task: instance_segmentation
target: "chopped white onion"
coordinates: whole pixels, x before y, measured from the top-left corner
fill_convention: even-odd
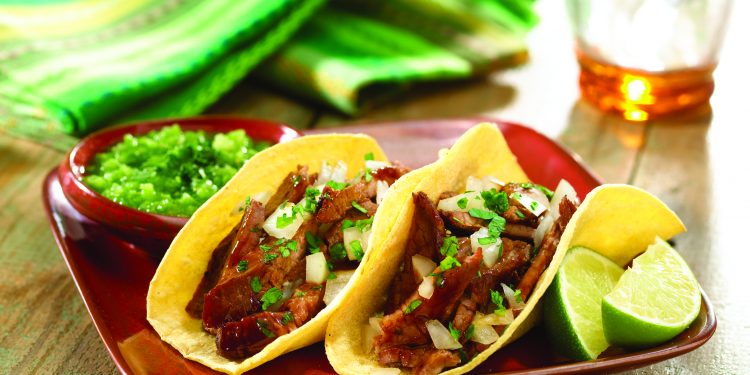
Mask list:
[[[546,213],[543,217],[539,224],[535,230],[533,237],[534,244],[535,248],[540,246],[545,234],[549,231],[555,219],[551,213]]]
[[[434,276],[428,276],[423,279],[418,288],[418,294],[422,297],[426,299],[430,299],[434,293],[435,285],[435,281]]]
[[[363,324],[362,327],[362,348],[365,353],[369,353],[372,351],[374,338],[380,333],[369,324]]]
[[[485,176],[483,180],[484,180],[485,184],[489,183],[497,185],[500,187],[505,186],[505,182],[502,181],[493,176]]]
[[[347,271],[339,271],[335,273],[336,275],[336,279],[327,280],[323,299],[326,305],[330,305],[334,300],[342,289],[346,286],[349,280],[353,274],[355,270],[349,270]]]
[[[265,206],[268,202],[272,194],[268,191],[264,191],[256,194],[251,198],[256,201],[257,201],[263,205]]]
[[[485,325],[475,324],[473,334],[470,340],[485,345],[489,345],[495,342],[499,339],[499,336],[495,330],[493,326]]]
[[[565,195],[574,203],[578,203],[577,193],[570,183],[563,179],[561,179],[554,193],[550,203],[550,211],[554,219],[557,219],[559,216],[559,205]]]
[[[462,345],[454,339],[451,335],[449,331],[440,321],[436,320],[428,320],[425,324],[434,345],[438,349],[458,349],[462,348]]]
[[[439,201],[437,207],[439,210],[448,211],[453,211],[468,212],[472,208],[481,209],[485,209],[484,204],[484,200],[482,199],[479,191],[474,191],[467,193],[459,194],[455,196],[444,199]],[[466,206],[462,208],[458,206],[458,201],[465,198],[466,200]]]
[[[514,315],[510,309],[506,309],[504,315],[499,315],[492,313],[486,315],[479,312],[476,312],[472,323],[476,325],[488,325],[493,326],[504,325],[508,325],[514,321]]]
[[[387,368],[378,368],[370,370],[370,375],[397,375],[401,374],[401,370],[397,368],[385,367]]]
[[[381,329],[380,322],[381,322],[383,318],[381,317],[370,317],[369,320],[369,324],[379,333],[377,334],[382,334],[383,332],[382,327]]]
[[[523,301],[517,302],[515,295],[515,291],[505,284],[501,282],[501,286],[506,299],[508,300],[509,305],[512,310],[520,310],[525,307],[525,303]]]
[[[306,256],[306,281],[312,283],[321,284],[326,281],[329,274],[329,271],[324,253],[320,252]]]
[[[533,214],[537,216],[541,215],[544,211],[546,211],[548,207],[543,203],[527,195],[522,193],[518,193],[518,195],[515,199]]]
[[[320,190],[323,188],[328,181],[333,181],[341,183],[346,182],[347,166],[345,162],[339,161],[336,166],[332,166],[325,161],[324,161],[320,171],[318,179],[314,185],[314,186]]]
[[[293,214],[293,208],[295,205],[290,203],[281,205],[267,218],[263,225],[264,231],[275,238],[291,239],[305,220],[309,219],[312,216],[307,212],[303,210],[295,216],[293,221],[289,224],[282,228],[277,228],[277,218],[284,216],[291,217]],[[296,205],[305,205],[306,199],[304,199]]]
[[[357,227],[351,227],[343,230],[343,238],[344,244],[349,260],[357,260],[357,258],[354,254],[351,244],[354,241],[359,241],[363,252],[366,252],[370,237],[371,233],[371,229],[366,230],[365,232],[361,232]]]
[[[424,256],[417,254],[412,257],[412,262],[413,268],[417,274],[418,278],[423,278],[432,272],[438,265],[430,259]]]
[[[493,243],[485,245],[479,243],[479,238],[485,238],[489,236],[488,228],[482,227],[471,235],[470,238],[472,249],[475,253],[478,248],[482,248],[483,263],[488,267],[492,267],[497,262],[501,248],[501,239],[499,238]]]
[[[365,167],[371,171],[375,171],[375,170],[387,167],[390,165],[388,162],[384,161],[370,160],[366,160],[365,163]]]
[[[376,195],[376,202],[379,206],[381,204],[389,188],[389,186],[387,182],[382,180],[378,180],[376,183],[377,192]]]
[[[239,214],[243,214],[246,207],[248,206],[249,202],[248,198],[257,201],[263,205],[266,205],[271,195],[269,191],[264,191],[248,197],[241,200],[234,208],[231,213],[232,215]]]

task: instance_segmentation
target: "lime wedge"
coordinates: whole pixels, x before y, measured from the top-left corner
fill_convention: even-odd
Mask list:
[[[634,259],[632,268],[626,270],[617,285],[602,301],[602,318],[606,337],[610,343],[627,347],[644,347],[657,345],[671,339],[688,327],[698,315],[701,304],[701,298],[699,286],[689,267],[677,252],[664,240],[657,238],[655,243],[649,246],[646,252]]]
[[[606,341],[602,325],[601,304],[603,296],[610,292],[623,273],[623,269],[612,261],[596,252],[582,247],[576,247],[569,250],[544,298],[544,315],[545,327],[552,342],[559,353],[572,359],[581,360],[594,359],[610,345]]]

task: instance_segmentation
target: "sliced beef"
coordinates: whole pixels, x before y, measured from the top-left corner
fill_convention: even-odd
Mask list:
[[[304,276],[304,261],[306,253],[307,243],[305,233],[309,231],[316,234],[318,224],[313,220],[308,220],[302,224],[291,240],[296,241],[296,251],[289,250],[289,256],[283,256],[282,247],[286,247],[286,242],[277,245],[267,252],[277,256],[267,263],[267,268],[260,280],[267,281],[273,286],[280,287],[287,280],[295,280],[300,277],[300,272]]]
[[[235,227],[220,243],[213,252],[209,262],[200,283],[196,289],[192,298],[186,307],[186,310],[190,316],[197,319],[201,318],[203,311],[204,298],[205,294],[215,286],[218,282],[230,251],[232,241],[237,231],[237,227]]]
[[[236,275],[236,269],[240,261],[251,251],[258,247],[262,233],[261,227],[265,218],[265,212],[263,206],[258,202],[253,200],[245,209],[242,219],[241,219],[237,233],[232,242],[231,251],[221,276],[220,282]]]
[[[404,253],[401,270],[397,273],[392,284],[388,306],[386,306],[386,313],[390,313],[398,309],[404,301],[418,288],[413,275],[412,256],[419,254],[434,260],[439,259],[439,251],[445,236],[445,228],[442,220],[434,205],[423,191],[411,194],[415,207],[408,239]]]
[[[338,243],[343,242],[343,232],[342,228],[344,220],[349,220],[353,222],[359,220],[363,220],[368,219],[369,216],[357,210],[352,210],[347,212],[343,219],[337,222],[330,226],[323,236],[323,238],[329,246]]]
[[[393,184],[397,180],[404,175],[410,171],[410,169],[402,165],[397,161],[388,166],[372,171],[371,174],[374,180],[378,180],[387,182],[389,186]]]
[[[557,248],[560,238],[570,219],[578,207],[565,196],[560,203],[559,207],[560,217],[553,223],[552,227],[544,236],[539,249],[529,268],[523,276],[518,286],[521,291],[521,298],[525,301],[535,286],[542,273],[548,266]]]
[[[308,176],[308,166],[298,166],[296,172],[290,172],[284,180],[276,192],[269,200],[265,206],[265,214],[268,215],[272,214],[281,204],[287,201],[293,203],[299,202],[304,196],[306,190],[314,181],[315,176]]]
[[[437,283],[431,299],[422,298],[416,290],[406,299],[401,307],[393,313],[385,316],[380,324],[383,333],[375,337],[374,344],[377,353],[384,348],[395,345],[422,345],[430,343],[430,337],[425,325],[426,321],[434,319],[445,322],[452,316],[456,304],[482,264],[482,253],[481,249],[470,256],[465,258],[460,258],[461,266],[443,272],[438,266],[433,272],[442,274],[442,281]],[[413,302],[417,300],[422,302],[408,314],[404,310]]]
[[[448,350],[441,350],[430,347],[411,348],[404,346],[394,346],[383,350],[379,355],[378,359],[381,364],[391,366],[395,366],[413,368],[415,374],[425,375],[439,373],[443,368],[457,366],[460,362],[460,357]]]
[[[485,227],[484,220],[473,217],[467,212],[455,211],[448,211],[440,210],[439,213],[445,220],[448,226],[462,233],[469,234],[479,230],[483,225]]]
[[[228,359],[241,360],[246,358],[260,351],[267,345],[278,337],[288,333],[297,328],[293,320],[284,324],[284,313],[266,311],[246,317],[238,321],[229,323],[218,329],[216,337],[216,342],[219,354]]]
[[[326,187],[323,191],[324,198],[320,202],[320,207],[314,218],[321,223],[331,223],[340,220],[344,217],[348,210],[352,209],[352,202],[360,202],[368,199],[365,183],[358,183],[349,186],[339,191],[334,190],[330,187]]]
[[[211,332],[225,323],[239,320],[246,316],[260,310],[260,299],[262,292],[257,294],[252,291],[251,282],[254,273],[246,272],[229,279],[211,289],[204,297],[204,306],[202,314],[202,319],[204,328]]]
[[[324,285],[309,283],[304,283],[294,291],[291,298],[285,302],[281,310],[289,310],[293,314],[295,325],[300,326],[315,316],[324,306],[323,301],[324,289]]]
[[[506,223],[505,228],[502,234],[504,236],[520,239],[528,241],[533,241],[533,236],[536,228],[529,226],[521,224]]]

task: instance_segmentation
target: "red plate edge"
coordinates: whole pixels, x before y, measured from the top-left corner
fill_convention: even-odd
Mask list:
[[[704,344],[713,335],[717,324],[713,307],[702,290],[703,303],[700,317],[705,317],[705,322],[694,336],[690,337],[686,342],[676,346],[667,344],[642,352],[626,353],[586,362],[574,362],[534,369],[527,369],[520,371],[506,371],[502,374],[534,373],[538,374],[587,373],[601,371],[620,371],[640,367],[680,355],[693,350]],[[576,188],[586,192],[599,184],[599,180],[580,162],[580,158],[572,154],[554,141],[531,129],[519,125],[483,118],[414,121],[377,125],[363,125],[331,129],[337,132],[358,132],[368,129],[395,130],[399,127],[428,127],[434,130],[442,124],[451,124],[456,127],[469,127],[479,121],[490,121],[498,123],[504,134],[507,134],[511,148],[515,153],[524,153],[523,149],[511,141],[514,133],[525,134],[559,150],[559,155],[570,160],[583,172],[581,181],[570,181]],[[83,280],[77,264],[72,261],[66,253],[67,245],[58,229],[58,223],[51,205],[49,189],[55,182],[55,168],[47,176],[42,187],[44,205],[55,239],[87,309],[101,338],[119,370],[126,374],[134,373],[123,356],[116,341],[99,310],[94,307],[95,302],[88,288],[81,285]],[[537,177],[530,173],[532,180],[541,182]],[[309,133],[322,133],[320,130]]]

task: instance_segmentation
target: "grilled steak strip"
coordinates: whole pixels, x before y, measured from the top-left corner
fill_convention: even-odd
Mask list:
[[[267,345],[278,337],[288,333],[297,328],[293,320],[283,324],[284,313],[267,311],[245,317],[238,321],[228,323],[218,329],[216,337],[216,342],[219,354],[226,358],[231,359],[240,360],[248,357],[260,351]]]

